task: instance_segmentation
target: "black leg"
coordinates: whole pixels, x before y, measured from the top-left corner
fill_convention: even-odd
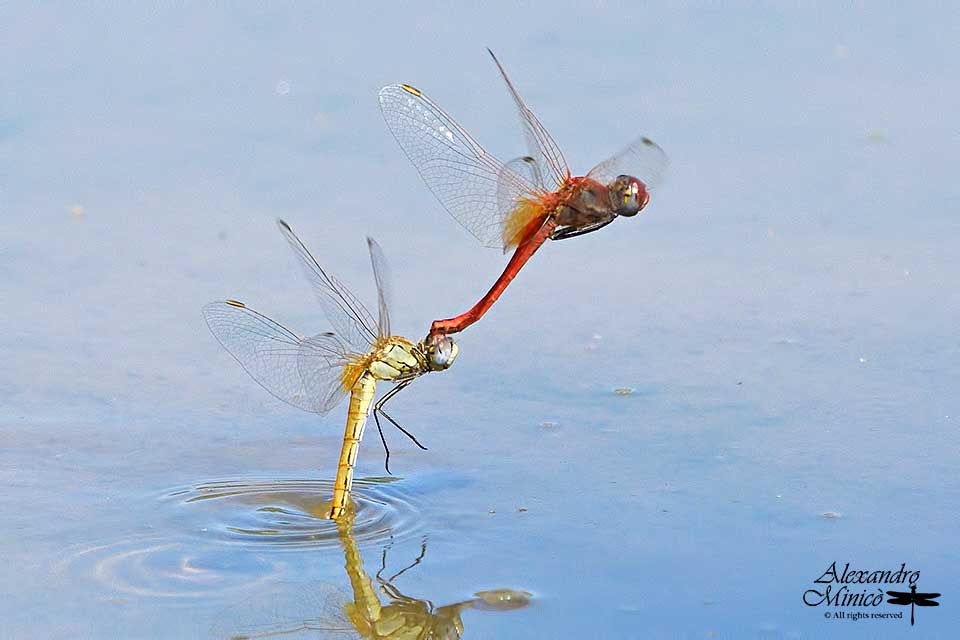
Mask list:
[[[381,425],[379,419],[378,412],[375,408],[374,414],[375,420],[379,435],[385,450],[385,469],[388,475],[393,475],[390,471],[389,466],[390,452],[383,433]]]
[[[611,223],[616,218],[612,218],[603,222],[590,225],[578,229],[572,228],[563,228],[556,231],[551,235],[551,240],[562,240],[587,234],[597,230]]]
[[[382,574],[386,568],[386,563],[387,547],[384,547],[382,551],[381,566],[375,575],[378,581],[382,581]]]
[[[408,570],[420,564],[425,557],[426,549],[426,542],[422,542],[421,551],[419,555],[413,562],[413,563],[396,573],[388,579],[388,582],[392,582],[401,575]]]
[[[392,475],[389,469],[390,452],[383,433],[381,424],[379,419],[379,415],[383,404],[400,390],[409,384],[410,380],[399,383],[399,384],[389,391],[375,404],[373,413],[380,437],[385,450],[385,469],[388,474]],[[392,423],[394,421],[384,414]]]
[[[383,409],[384,405],[400,391],[408,386],[412,380],[407,380],[399,384],[384,395],[375,405],[374,412],[375,417],[379,414],[383,415],[388,420],[405,435],[409,438],[423,451],[428,449],[423,445],[409,432],[400,425],[388,414]]]
[[[426,451],[428,448],[423,445],[418,441],[414,435],[409,432],[396,422],[391,416],[381,409],[378,411],[393,424],[397,428],[410,439],[422,450]]]

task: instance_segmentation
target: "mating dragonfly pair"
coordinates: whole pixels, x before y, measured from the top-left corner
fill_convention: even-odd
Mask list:
[[[485,245],[515,252],[490,290],[469,310],[452,318],[434,321],[425,340],[416,343],[390,333],[389,296],[383,252],[374,240],[367,238],[378,294],[378,320],[362,303],[317,262],[286,222],[278,221],[280,229],[294,251],[334,331],[303,337],[233,299],[205,306],[204,316],[213,334],[255,380],[275,397],[307,411],[325,415],[348,394],[352,394],[329,517],[337,520],[347,510],[359,445],[371,406],[387,454],[386,465],[389,473],[389,453],[380,422],[381,415],[421,447],[425,448],[383,410],[387,402],[419,376],[451,367],[459,351],[450,334],[460,332],[482,317],[544,241],[565,239],[596,231],[619,217],[635,217],[649,202],[650,192],[660,181],[668,160],[659,146],[643,136],[582,176],[573,176],[557,144],[520,97],[497,58],[490,52],[519,110],[529,154],[504,164],[488,153],[460,124],[417,88],[407,84],[389,85],[379,92],[380,105],[388,127],[435,196],[452,216]],[[376,381],[387,381],[397,384],[374,404]]]

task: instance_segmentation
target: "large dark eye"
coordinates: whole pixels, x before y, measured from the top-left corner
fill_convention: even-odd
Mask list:
[[[618,215],[629,217],[636,215],[649,202],[649,195],[643,183],[631,176],[621,175],[610,185],[611,199],[614,210]]]

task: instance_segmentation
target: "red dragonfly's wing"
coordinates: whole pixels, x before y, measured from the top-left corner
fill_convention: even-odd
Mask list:
[[[607,184],[620,175],[629,175],[642,180],[649,191],[662,183],[668,164],[667,154],[655,143],[647,137],[641,137],[636,140],[606,160],[598,164],[588,172],[587,176],[594,179],[603,184]]]
[[[539,164],[536,159],[530,156],[521,156],[506,163],[505,169],[520,177],[529,184],[540,186],[543,182],[543,175]],[[512,210],[517,204],[516,200],[517,194],[510,180],[500,179],[498,187],[498,205],[501,210]]]
[[[390,334],[381,334],[381,328],[373,319],[372,315],[362,302],[341,284],[334,276],[324,269],[320,265],[286,222],[278,219],[278,226],[296,255],[303,271],[310,283],[329,321],[336,332],[351,348],[355,353],[364,354],[369,352],[380,336],[385,337]],[[380,284],[379,276],[376,272],[378,288]]]
[[[496,64],[514,100],[520,114],[529,153],[540,167],[539,172],[542,181],[536,184],[540,188],[548,192],[556,191],[571,174],[565,159],[557,144],[532,112],[525,104],[510,80],[501,64],[492,51],[487,49]]]
[[[387,125],[430,189],[451,215],[486,246],[500,248],[504,246],[503,227],[518,200],[538,192],[537,188],[491,155],[460,125],[421,91],[409,85],[397,84],[384,87],[379,93],[379,101]]]
[[[325,414],[338,404],[347,392],[342,385],[341,377],[345,365],[351,362],[352,356],[344,343],[333,333],[324,333],[308,338],[299,336],[282,325],[237,301],[228,300],[208,304],[203,309],[203,315],[213,335],[257,383],[277,398],[301,409],[318,414]]]

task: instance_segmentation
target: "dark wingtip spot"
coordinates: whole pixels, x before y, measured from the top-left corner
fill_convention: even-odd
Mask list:
[[[645,145],[652,146],[655,144],[652,140],[646,137],[642,137],[642,141]]]

